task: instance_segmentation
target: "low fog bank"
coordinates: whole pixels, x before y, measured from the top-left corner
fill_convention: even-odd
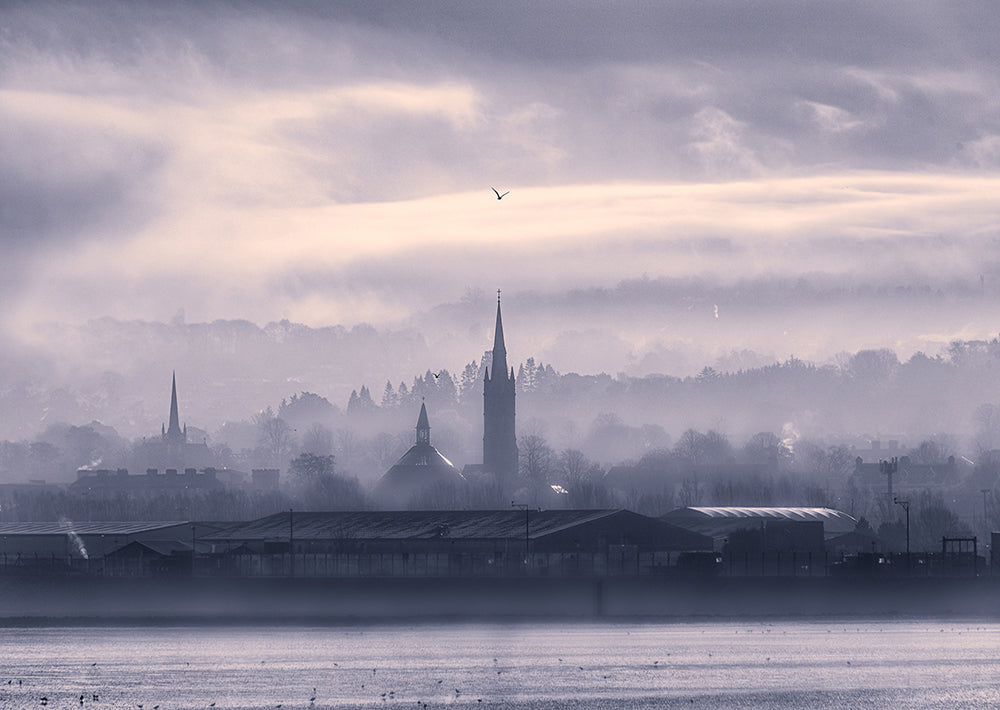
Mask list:
[[[170,372],[178,372],[182,417],[192,425],[212,433],[228,421],[242,421],[300,391],[316,393],[343,409],[352,391],[366,385],[378,401],[386,382],[411,384],[415,375],[447,370],[457,377],[470,362],[478,364],[493,341],[494,294],[470,288],[463,297],[393,324],[313,327],[282,320],[261,326],[241,319],[187,324],[180,309],[170,323],[97,319],[78,326],[37,325],[29,337],[8,337],[1,344],[9,363],[0,376],[0,438],[19,440],[34,437],[54,422],[84,423],[97,419],[129,439],[153,434],[166,419]],[[917,353],[948,358],[951,342],[992,338],[1000,321],[1000,279],[989,275],[967,281],[842,284],[820,276],[718,285],[694,279],[637,279],[606,288],[504,293],[504,313],[509,361],[522,364],[530,358],[551,365],[558,373],[613,378],[694,378],[707,366],[721,374],[768,367],[791,359],[838,369],[857,351],[889,349],[904,363]],[[808,426],[792,412],[775,417],[726,407],[696,407],[681,416],[669,400],[643,416],[672,430],[724,421],[733,435],[785,425]],[[929,411],[903,422],[825,421],[826,433],[864,431],[922,434],[941,429]],[[917,381],[908,383],[907,401],[929,404],[958,398]],[[586,425],[598,413],[615,410],[601,395],[590,398],[578,426]],[[811,398],[805,410],[837,409],[837,404]]]

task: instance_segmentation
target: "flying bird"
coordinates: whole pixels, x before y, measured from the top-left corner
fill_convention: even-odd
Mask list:
[[[503,193],[502,194],[497,191],[496,188],[491,188],[497,196],[497,199],[500,200],[509,193],[509,190]]]

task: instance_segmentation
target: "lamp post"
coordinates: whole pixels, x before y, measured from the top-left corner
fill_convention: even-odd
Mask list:
[[[290,577],[294,577],[294,568],[295,564],[294,553],[294,538],[293,534],[294,530],[293,517],[293,509],[289,509],[289,533],[290,555]]]
[[[511,507],[523,508],[525,512],[525,566],[528,562],[529,546],[529,508],[528,504],[519,504],[513,501],[511,503]]]
[[[895,497],[892,501],[896,504],[900,505],[904,508],[906,516],[906,561],[907,573],[910,569],[910,536],[909,513],[910,502],[907,500],[901,500]]]

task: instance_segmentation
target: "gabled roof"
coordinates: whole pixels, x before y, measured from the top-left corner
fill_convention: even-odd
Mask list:
[[[524,539],[526,515],[524,510],[460,511],[389,511],[280,513],[233,527],[205,537],[208,542],[233,542],[255,540],[288,540],[290,530],[295,540],[351,539],[356,540],[410,540],[443,538],[472,540],[481,539]],[[539,539],[575,526],[629,512],[616,510],[548,510],[527,512],[528,539]]]

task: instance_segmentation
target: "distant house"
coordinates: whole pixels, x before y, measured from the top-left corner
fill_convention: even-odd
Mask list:
[[[81,492],[110,492],[127,491],[138,493],[176,492],[194,490],[208,490],[222,488],[223,484],[218,478],[216,469],[210,467],[200,471],[190,467],[181,471],[174,469],[167,469],[162,472],[156,469],[148,469],[145,474],[130,475],[127,469],[108,470],[104,469],[81,469],[77,471],[77,480],[70,484],[70,490]]]
[[[860,456],[855,459],[854,477],[856,482],[874,488],[882,487],[889,491],[888,471],[891,466],[892,473],[892,486],[894,490],[917,487],[922,488],[956,481],[958,477],[958,463],[955,457],[951,456],[944,462],[926,464],[914,463],[909,456],[894,457],[867,464]]]

